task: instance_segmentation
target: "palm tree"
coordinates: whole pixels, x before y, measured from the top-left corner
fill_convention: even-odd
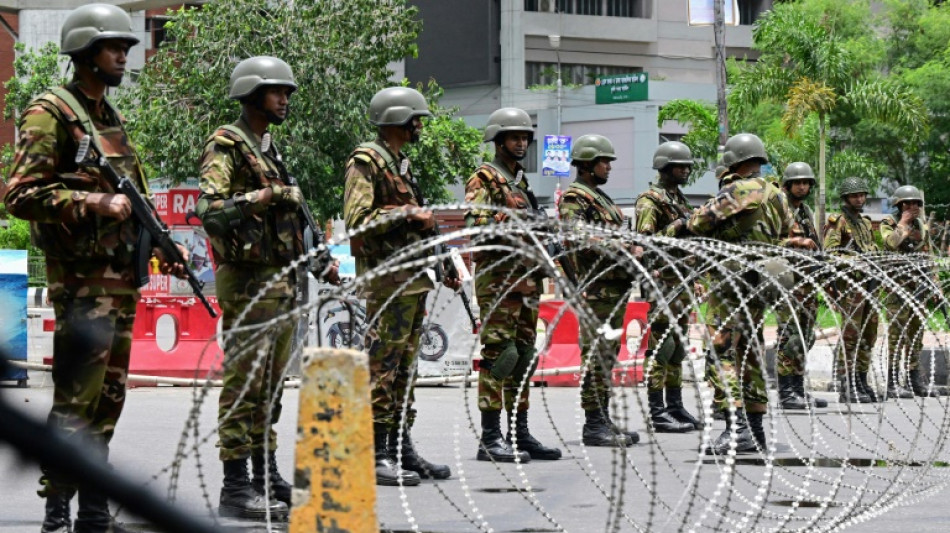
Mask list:
[[[658,114],[658,125],[662,126],[664,121],[673,120],[689,127],[689,132],[680,140],[689,147],[695,159],[704,161],[706,165],[701,168],[696,168],[690,177],[690,184],[700,177],[717,158],[718,140],[719,139],[717,109],[712,103],[686,99],[671,100],[663,105]]]
[[[835,112],[845,107],[851,115],[890,125],[905,139],[917,139],[926,131],[928,121],[926,109],[921,100],[905,88],[872,75],[862,60],[854,55],[845,40],[835,34],[834,21],[809,15],[801,3],[779,4],[758,23],[753,32],[754,48],[762,52],[759,61],[740,69],[729,96],[732,110],[739,117],[755,108],[759,103],[768,101],[784,103],[785,109],[782,120],[786,135],[792,136],[810,115],[817,114],[819,132],[817,222],[819,228],[824,226],[826,215],[826,160],[827,132]]]

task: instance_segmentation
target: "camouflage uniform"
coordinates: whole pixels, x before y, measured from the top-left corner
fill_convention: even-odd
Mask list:
[[[908,371],[915,371],[919,366],[920,351],[923,347],[923,338],[924,330],[921,318],[914,310],[914,305],[906,301],[895,291],[890,291],[886,296],[885,303],[888,314],[888,354],[889,368],[897,368],[898,364],[905,365]],[[909,227],[898,224],[899,217],[888,215],[882,220],[880,228],[885,250],[902,254],[929,254],[931,250],[929,226],[924,219],[916,218]],[[893,272],[894,278],[909,294],[922,297],[925,293],[920,277],[933,274],[927,270],[910,267],[906,263],[897,262],[895,266],[899,271]],[[914,302],[919,305],[925,302]]]
[[[716,238],[729,242],[749,241],[776,244],[788,235],[794,219],[786,198],[777,187],[759,177],[743,178],[735,174],[727,174],[721,180],[718,194],[692,215],[687,226],[692,233]],[[769,401],[761,365],[765,354],[755,352],[755,345],[764,346],[760,325],[765,311],[762,302],[751,300],[740,310],[741,297],[729,283],[715,289],[717,326],[713,347],[721,366],[723,384],[730,388],[737,408],[744,408],[749,413],[765,413]],[[728,410],[728,405],[724,400],[718,407]],[[743,280],[737,280],[737,284],[743,285]]]
[[[475,290],[481,313],[482,369],[479,374],[479,409],[485,411],[514,410],[523,411],[529,408],[529,381],[519,388],[525,376],[516,372],[501,381],[492,377],[489,368],[509,346],[513,345],[522,358],[535,347],[542,278],[539,274],[526,275],[523,257],[503,251],[483,251],[475,253],[473,258],[477,266]],[[516,211],[517,215],[527,217],[531,207],[526,180],[515,178],[525,170],[517,163],[514,169],[508,169],[499,155],[492,162],[481,165],[469,179],[466,185],[465,203],[503,206]],[[494,224],[494,209],[471,209],[464,215],[468,226],[481,226]],[[479,244],[517,245],[509,240],[497,238],[481,240]]]
[[[649,301],[651,307],[650,334],[648,341],[648,355],[654,356],[659,354],[659,340],[671,339],[673,347],[668,359],[651,357],[649,370],[648,391],[653,392],[662,391],[666,388],[682,388],[682,363],[687,353],[681,335],[688,335],[689,324],[690,287],[684,287],[682,278],[686,276],[687,266],[681,262],[678,267],[660,268],[659,287],[666,296],[676,295],[669,303],[669,311],[657,309],[656,292],[647,295],[655,297]],[[688,218],[694,210],[678,187],[673,193],[658,184],[651,184],[650,188],[638,197],[636,203],[636,231],[643,234],[676,237],[676,232],[672,225],[675,220]],[[670,315],[677,317],[677,330],[670,330]]]
[[[398,427],[401,414],[405,408],[407,426],[412,427],[415,417],[412,375],[424,320],[427,294],[434,287],[430,278],[405,269],[370,280],[364,289],[368,319],[377,321],[370,329],[368,342],[372,388],[373,423],[391,429]],[[403,153],[394,153],[381,137],[372,142],[361,144],[347,160],[345,175],[344,217],[347,229],[352,231],[407,206],[420,207],[411,173],[400,174],[400,163],[404,158]],[[351,240],[351,248],[356,260],[356,276],[363,276],[386,261],[393,254],[427,237],[415,223],[406,218],[400,218],[364,231]]]
[[[837,374],[844,377],[849,367],[852,372],[867,373],[871,363],[871,353],[877,337],[879,317],[874,305],[854,285],[838,283],[839,294],[836,304],[843,316],[842,340],[836,347]],[[874,239],[872,222],[869,217],[861,215],[831,214],[828,219],[824,232],[823,248],[831,253],[835,253],[846,256],[855,251],[859,253],[877,251],[877,245]],[[862,273],[855,271],[851,277],[857,281],[862,280]],[[874,295],[870,287],[866,287],[873,299]],[[842,252],[850,248],[852,252]]]
[[[289,177],[273,142],[266,153],[261,151],[261,140],[242,119],[233,124],[218,128],[206,142],[200,164],[200,192],[196,213],[202,221],[211,241],[216,265],[216,291],[221,311],[225,345],[224,382],[219,401],[219,456],[222,461],[236,460],[277,449],[277,439],[272,426],[278,422],[281,412],[282,378],[290,356],[293,321],[290,317],[269,328],[265,336],[257,329],[230,334],[232,328],[259,325],[291,311],[295,289],[294,273],[280,277],[263,292],[266,285],[286,266],[303,253],[302,227],[295,208],[275,202],[267,205],[248,200],[250,194],[268,187],[288,185]],[[238,324],[237,319],[256,295],[261,297]],[[234,217],[231,224],[222,225],[217,218],[223,216]]]
[[[578,253],[571,254],[571,259],[575,266],[575,271],[581,280],[600,274],[604,269],[610,269],[591,283],[583,283],[587,303],[600,324],[609,323],[612,329],[622,329],[627,302],[632,287],[633,275],[609,257],[598,254],[589,248]],[[561,220],[598,225],[616,229],[622,227],[624,217],[620,210],[609,196],[598,187],[593,189],[579,180],[572,183],[560,199],[559,210]],[[581,390],[581,406],[587,412],[608,404],[604,399],[610,395],[611,372],[620,348],[620,339],[608,341],[600,338],[600,354],[595,355],[591,352],[592,342],[588,333],[581,339],[584,362],[590,362]]]
[[[818,307],[817,288],[810,284],[799,282],[793,293],[795,308],[780,304],[776,309],[777,321],[780,326],[776,354],[776,367],[778,376],[804,376],[806,364],[805,357],[815,343],[814,327],[816,322]],[[794,211],[795,220],[788,238],[802,237],[814,240],[819,237],[814,224],[814,215],[808,205],[803,202]]]
[[[105,99],[98,103],[83,95],[77,81],[34,99],[19,121],[19,137],[3,199],[10,214],[30,221],[34,244],[45,252],[49,292],[56,318],[53,361],[54,401],[47,421],[71,438],[89,438],[94,449],[105,455],[124,405],[134,317],[139,294],[134,272],[134,256],[139,228],[131,217],[122,222],[87,211],[84,201],[88,193],[116,193],[108,181],[95,168],[77,166],[75,159],[79,139],[95,130],[99,147],[119,173],[131,177],[139,192],[149,194],[142,168],[123,127],[124,117]],[[75,487],[44,466],[45,494],[73,494]]]

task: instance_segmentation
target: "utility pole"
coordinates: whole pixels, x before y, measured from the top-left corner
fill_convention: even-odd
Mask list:
[[[714,41],[715,47],[717,99],[719,131],[719,144],[718,151],[721,158],[728,135],[728,120],[726,96],[726,76],[724,30],[725,25],[724,10],[724,0],[714,0]]]

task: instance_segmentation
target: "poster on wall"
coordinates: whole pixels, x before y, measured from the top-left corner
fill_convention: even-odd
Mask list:
[[[571,160],[570,156],[572,140],[571,136],[545,135],[543,146],[544,150],[541,174],[546,177],[566,178],[570,176],[570,164]]]
[[[0,300],[4,303],[0,308],[0,348],[7,359],[25,361],[27,357],[27,307],[28,265],[27,250],[0,250]],[[24,383],[27,377],[26,370],[12,368],[5,371],[0,370],[0,380],[18,380]]]
[[[183,245],[189,254],[189,263],[198,280],[205,283],[203,292],[207,295],[214,294],[214,266],[211,254],[211,247],[210,242],[204,232],[200,227],[175,228],[172,232],[173,240]],[[171,277],[171,294],[192,294],[193,290],[187,280]]]

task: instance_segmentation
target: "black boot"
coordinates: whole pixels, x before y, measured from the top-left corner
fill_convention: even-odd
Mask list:
[[[839,380],[838,384],[839,390],[839,403],[862,403],[860,404],[872,403],[870,398],[859,384],[857,379],[852,375],[850,380],[848,376],[839,376]]]
[[[749,428],[757,445],[764,451],[766,447],[766,438],[763,425],[765,413],[747,413]]]
[[[783,409],[794,410],[806,410],[808,407],[806,400],[802,395],[799,395],[797,388],[797,376],[793,375],[786,376],[778,375],[779,400],[780,404]]]
[[[667,387],[665,390],[666,408],[667,412],[676,420],[690,424],[694,429],[699,430],[703,429],[704,423],[695,417],[685,409],[682,397],[682,388],[676,387]]]
[[[254,489],[249,478],[247,468],[247,459],[223,460],[224,483],[220,493],[219,508],[219,516],[224,517],[230,517],[251,520],[265,520],[268,510],[273,520],[286,520],[288,513],[288,505],[276,500],[267,500]],[[82,503],[80,494],[80,504]]]
[[[609,428],[616,432],[626,435],[634,445],[640,441],[639,434],[634,430],[629,430],[617,424],[612,420],[610,407],[611,395],[609,391],[602,396],[602,413]]]
[[[603,412],[599,407],[589,411],[585,411],[585,423],[583,427],[582,436],[583,444],[587,446],[610,447],[625,447],[634,444],[633,440],[627,435],[623,433],[614,431],[608,424],[606,417],[603,416]]]
[[[928,385],[923,382],[920,373],[920,369],[915,369],[909,371],[909,380],[914,396],[921,397],[938,397],[939,395],[938,391],[934,388],[928,388]]]
[[[126,528],[115,522],[109,510],[107,497],[103,493],[81,486],[78,496],[78,512],[73,531],[75,533],[131,533]]]
[[[527,452],[532,460],[556,460],[561,458],[562,454],[561,450],[556,448],[546,447],[530,434],[528,427],[528,410],[517,411],[515,422],[515,436],[517,440],[517,447],[519,451]],[[511,443],[511,436],[509,432],[506,440]],[[509,424],[509,428],[511,414],[508,412]]]
[[[814,407],[817,408],[824,408],[828,407],[828,401],[814,396],[813,396],[805,390],[805,377],[801,375],[794,376],[796,392]]]
[[[527,451],[521,449],[516,453],[502,437],[500,425],[500,411],[481,411],[481,417],[482,433],[476,458],[481,461],[514,462],[528,463],[531,457]]]
[[[914,397],[914,392],[904,387],[900,379],[900,374],[898,368],[892,365],[889,371],[887,382],[886,398],[909,399]]]
[[[72,531],[72,527],[70,506],[71,494],[64,493],[49,493],[46,498],[45,509],[45,515],[41,529],[41,533],[68,533]]]
[[[661,433],[680,433],[692,431],[694,428],[693,424],[679,421],[668,412],[664,403],[664,391],[649,392],[647,394],[650,413],[650,419],[655,431]]]
[[[740,409],[735,411],[736,420],[736,453],[751,453],[757,451],[755,437],[750,429],[748,421],[743,410]],[[704,452],[708,455],[726,455],[730,449],[731,435],[730,430],[732,426],[731,413],[726,412],[726,428],[715,441],[708,446]]]
[[[863,390],[863,391],[868,397],[871,403],[877,403],[879,399],[875,391],[868,381],[868,371],[858,372],[857,375],[858,384]]]
[[[265,479],[265,459],[264,455],[256,453],[252,455],[251,460],[253,477],[252,484],[254,488],[259,494],[264,495],[265,491],[265,480],[269,479],[270,484],[269,488],[270,492],[270,497],[286,504],[289,509],[291,506],[291,499],[292,487],[278,472],[275,453],[271,451],[268,456],[267,465],[268,475]]]
[[[374,444],[376,484],[384,486],[399,486],[401,481],[402,486],[416,486],[421,483],[421,479],[417,473],[397,468],[394,456],[390,455],[390,450],[388,444],[389,429],[383,424],[374,423]]]
[[[401,469],[417,473],[423,479],[448,479],[451,475],[451,469],[446,465],[430,463],[419,455],[415,449],[410,436],[409,428],[407,427],[403,433],[402,440],[402,445],[399,449],[399,433],[398,429],[391,430],[389,434],[389,440],[388,444],[391,457],[401,460]],[[397,459],[396,464],[400,464]]]

